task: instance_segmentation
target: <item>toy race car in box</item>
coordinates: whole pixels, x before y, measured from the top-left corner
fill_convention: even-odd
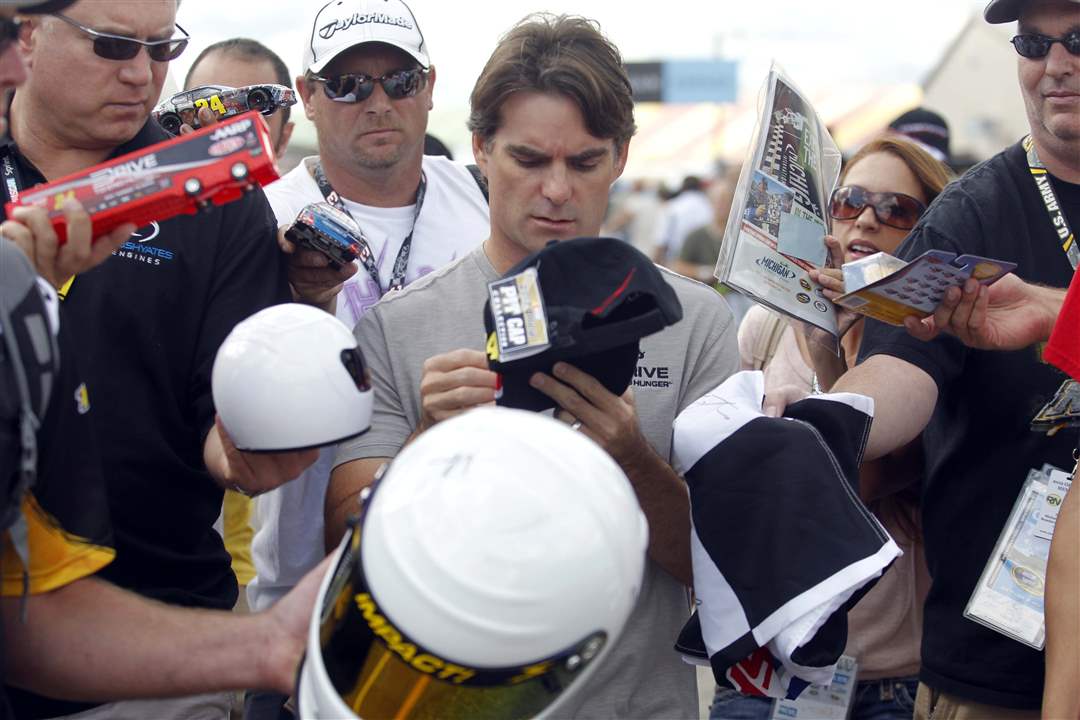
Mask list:
[[[168,133],[178,135],[182,124],[187,124],[196,129],[200,127],[197,116],[198,110],[205,106],[215,113],[220,120],[250,111],[256,111],[268,117],[279,109],[295,104],[296,98],[293,90],[282,85],[266,84],[234,88],[226,86],[208,85],[179,93],[158,104],[151,114]]]
[[[363,237],[362,231],[357,223],[347,214],[327,203],[313,203],[308,205],[299,213],[297,218],[286,232],[285,237],[298,246],[318,251],[327,256],[333,269],[337,269],[352,262],[360,254],[361,248],[358,239]]]
[[[237,199],[256,184],[264,185],[278,178],[268,129],[265,121],[258,113],[249,113],[173,139],[165,141],[29,190],[21,194],[17,203],[8,203],[5,208],[9,217],[16,206],[41,206],[46,208],[61,243],[66,242],[66,222],[61,208],[70,197],[78,200],[91,217],[94,237],[100,237],[126,222],[141,226],[153,221],[161,221],[183,213],[191,214],[212,204],[222,205]]]

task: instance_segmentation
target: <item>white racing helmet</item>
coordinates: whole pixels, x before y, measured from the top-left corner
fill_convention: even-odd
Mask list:
[[[237,449],[254,452],[282,452],[330,445],[365,432],[371,425],[372,394],[363,357],[350,330],[332,315],[308,305],[289,303],[266,308],[237,324],[219,348],[212,371],[212,391],[217,413]]]
[[[556,716],[573,688],[580,687],[616,640],[634,606],[642,582],[648,529],[632,488],[619,467],[597,444],[563,424],[528,411],[483,407],[438,424],[406,447],[376,483],[337,552],[334,568],[324,579],[313,617],[298,689],[301,718],[428,718],[474,720]]]

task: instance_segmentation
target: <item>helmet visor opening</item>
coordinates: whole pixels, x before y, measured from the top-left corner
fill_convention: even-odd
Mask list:
[[[371,389],[370,378],[363,355],[359,347],[342,350],[341,355],[341,361],[344,366],[355,383],[359,391],[365,392]]]
[[[379,605],[364,578],[360,549],[361,521],[357,520],[330,582],[322,609],[320,637],[323,664],[331,683],[344,702],[357,716],[366,720],[385,718],[448,720],[474,720],[535,717],[558,700],[587,666],[599,656],[608,636],[602,631],[592,633],[568,648],[549,657],[513,667],[480,667],[441,656],[406,635]]]

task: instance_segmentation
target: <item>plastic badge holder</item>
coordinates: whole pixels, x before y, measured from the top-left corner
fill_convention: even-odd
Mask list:
[[[965,610],[964,617],[1038,650],[1042,650],[1045,643],[1044,595],[1047,562],[1057,508],[1070,482],[1065,471],[1044,466],[1044,470],[1031,470]]]
[[[971,276],[984,285],[989,285],[1017,267],[1014,263],[971,255],[958,256],[954,253],[936,250],[930,250],[908,263],[883,253],[877,253],[842,267],[847,293],[835,299],[835,303],[850,310],[887,323],[901,326],[907,316],[922,318],[932,315],[950,287],[963,285]]]

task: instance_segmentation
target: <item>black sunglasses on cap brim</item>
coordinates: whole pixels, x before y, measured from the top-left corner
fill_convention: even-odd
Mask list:
[[[60,13],[52,13],[53,16],[74,27],[92,39],[94,54],[105,59],[121,61],[132,59],[138,55],[140,49],[145,46],[151,59],[157,62],[168,62],[179,56],[187,46],[191,36],[177,23],[176,28],[184,37],[147,41],[100,31],[87,27]]]

